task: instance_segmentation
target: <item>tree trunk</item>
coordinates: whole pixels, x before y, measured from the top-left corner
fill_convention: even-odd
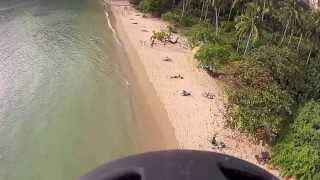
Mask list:
[[[239,35],[239,37],[237,45],[237,53],[239,53],[240,45],[242,37],[242,35]]]
[[[251,27],[251,29],[247,42],[244,54],[245,55],[249,46],[250,41],[252,34],[253,29]]]
[[[204,19],[206,22],[207,18],[209,6],[209,4],[208,0],[206,1],[207,5],[206,3],[206,8],[205,19]]]
[[[264,12],[266,5],[266,0],[264,0],[263,8],[262,13],[262,23],[264,20]]]
[[[191,0],[183,0],[182,15],[181,13],[180,21],[181,21],[183,17],[184,17],[188,8],[189,2]]]
[[[189,8],[191,4],[191,1],[193,0],[188,0],[187,3],[187,8]]]
[[[198,21],[202,21],[202,18],[204,14],[205,6],[205,0],[203,0],[202,5],[201,11],[200,20]]]
[[[228,16],[228,21],[230,21],[233,8],[233,6],[232,6],[234,2],[233,0],[231,7],[230,6],[230,10]]]
[[[288,42],[288,46],[290,46],[293,34],[293,30],[292,29]]]
[[[228,15],[228,21],[230,21],[233,8],[231,8]]]
[[[180,23],[181,21],[184,16],[185,12],[185,7],[186,9],[185,5],[186,7],[185,1],[187,0],[183,0],[182,5],[182,10],[180,19]]]
[[[286,35],[289,24],[290,21],[288,20],[286,25],[285,30],[282,37],[280,44],[281,46],[283,42]]]
[[[303,34],[301,33],[297,47],[298,52],[299,50],[302,39]]]
[[[306,64],[309,64],[310,58],[311,58],[312,48],[311,48],[309,52],[309,53]]]
[[[217,37],[218,35],[218,27],[219,29],[218,24],[218,10],[219,9],[215,8],[215,19],[216,33],[215,31],[216,35]]]

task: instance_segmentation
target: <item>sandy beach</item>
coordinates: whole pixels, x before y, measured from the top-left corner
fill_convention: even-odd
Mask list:
[[[225,118],[227,102],[222,83],[211,77],[204,71],[198,68],[196,62],[193,58],[193,51],[187,47],[185,38],[179,37],[179,43],[174,45],[170,44],[164,45],[158,43],[151,47],[150,39],[153,31],[158,31],[166,28],[168,24],[156,18],[146,17],[129,5],[128,0],[107,0],[114,18],[113,25],[122,44],[129,57],[129,64],[134,67],[137,64],[141,64],[141,69],[137,68],[133,68],[134,73],[139,73],[140,70],[145,72],[146,76],[146,80],[150,82],[155,91],[156,97],[160,100],[164,110],[168,117],[170,125],[173,129],[174,134],[171,138],[177,140],[177,149],[188,149],[214,151],[237,157],[258,165],[257,161],[254,156],[262,151],[266,151],[268,148],[264,146],[255,144],[243,134],[225,127],[226,118]],[[225,143],[225,148],[216,148],[210,143],[214,135],[217,141]],[[181,96],[181,90],[189,91],[192,96]],[[213,99],[208,99],[202,95],[207,92],[213,95]],[[276,175],[277,173],[266,168],[265,166],[259,165]],[[165,125],[160,129],[165,133]],[[171,78],[179,75],[184,78]],[[165,57],[173,61],[164,61]],[[173,148],[171,144],[168,148]]]

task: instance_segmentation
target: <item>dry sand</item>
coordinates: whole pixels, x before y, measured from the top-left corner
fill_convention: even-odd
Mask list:
[[[192,50],[186,47],[185,43],[179,43],[175,45],[169,45],[157,44],[151,47],[150,38],[153,31],[158,31],[166,28],[168,24],[156,18],[146,17],[129,5],[128,0],[106,0],[111,7],[111,11],[115,19],[114,25],[118,35],[127,52],[132,66],[140,62],[157,95],[164,107],[174,131],[174,135],[178,142],[177,149],[188,149],[214,151],[237,157],[248,161],[257,165],[254,155],[266,150],[268,148],[253,143],[243,134],[225,127],[226,99],[223,89],[218,80],[213,79],[205,72],[197,67],[196,61],[193,58],[193,54]],[[224,142],[227,148],[215,149],[210,141],[215,134],[218,142]],[[201,95],[205,92],[211,92],[216,98],[209,100]],[[185,97],[180,95],[181,90],[191,91],[191,96]],[[185,79],[171,79],[170,77],[176,75],[181,75]],[[172,58],[172,62],[162,61],[166,57]],[[132,49],[137,56],[136,58],[132,58]],[[185,42],[182,36],[179,42]],[[276,174],[275,170],[271,173]],[[266,167],[258,165],[266,169]]]

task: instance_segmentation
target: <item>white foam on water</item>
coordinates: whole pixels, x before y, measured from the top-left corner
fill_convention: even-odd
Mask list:
[[[113,37],[114,37],[118,45],[122,47],[122,45],[120,41],[114,28],[112,25],[110,18],[110,16],[108,12],[106,11],[105,13],[108,25],[109,28],[111,29]]]

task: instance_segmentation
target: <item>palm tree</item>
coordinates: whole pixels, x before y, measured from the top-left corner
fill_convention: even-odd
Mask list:
[[[242,12],[246,6],[246,4],[255,2],[261,9],[261,20],[263,21],[266,14],[271,11],[272,8],[271,8],[275,2],[277,2],[280,0],[233,0],[231,6],[229,10],[228,19],[229,21],[231,18],[231,16],[233,9],[240,9]]]
[[[191,1],[193,0],[182,0],[182,10],[180,20],[181,21],[186,14],[187,10],[188,11],[190,4],[191,6]]]
[[[214,25],[215,23],[215,31],[217,37],[219,30],[219,18],[221,10],[221,9],[225,9],[227,7],[228,1],[226,0],[209,0],[211,3],[211,7],[214,9],[215,13],[215,17],[213,18],[215,22]]]
[[[249,3],[247,6],[246,13],[236,18],[236,23],[235,27],[237,32],[237,36],[241,39],[240,37],[245,35],[249,36],[248,37],[246,44],[246,47],[244,52],[244,56],[245,55],[248,49],[250,43],[251,41],[253,45],[258,39],[259,37],[258,23],[259,25],[259,14],[261,11],[260,7],[255,3]]]
[[[300,10],[296,0],[288,0],[286,1],[280,1],[279,3],[279,7],[278,11],[275,12],[275,17],[281,22],[284,24],[286,24],[285,27],[280,43],[280,45],[282,45],[287,35],[288,30],[291,30],[291,34],[289,39],[291,39],[292,35],[293,35],[295,30],[296,30],[297,22],[299,21],[300,17]]]
[[[309,13],[307,16],[309,21],[306,22],[305,28],[309,29],[308,30],[307,36],[310,42],[310,48],[306,64],[310,64],[309,63],[311,56],[311,54],[314,48],[319,48],[320,46],[319,42],[320,40],[320,12]]]

